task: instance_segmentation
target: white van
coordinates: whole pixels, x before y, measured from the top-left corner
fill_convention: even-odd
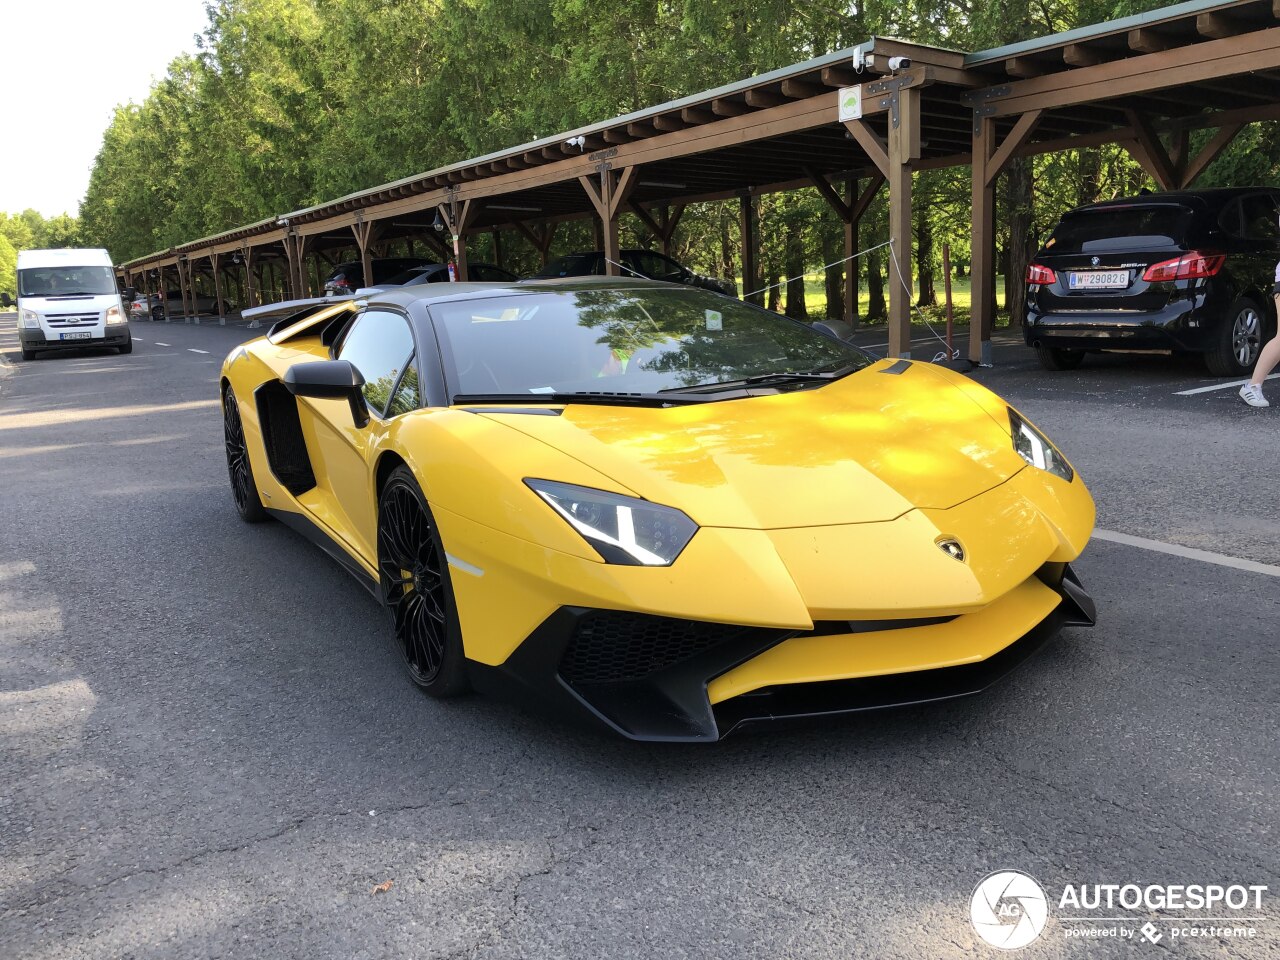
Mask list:
[[[106,250],[99,249],[20,250],[17,261],[17,299],[19,340],[23,360],[32,360],[38,352],[70,348],[115,347],[121,353],[130,353],[132,349],[127,310],[118,289],[114,267]],[[6,292],[0,299],[7,307],[11,302]]]

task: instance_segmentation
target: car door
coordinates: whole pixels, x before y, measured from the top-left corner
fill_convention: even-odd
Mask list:
[[[1263,302],[1259,304],[1267,313],[1272,313],[1269,293],[1273,282],[1277,260],[1280,256],[1280,225],[1277,221],[1278,212],[1275,197],[1269,193],[1260,192],[1244,196],[1240,201],[1243,221],[1244,253],[1249,287],[1260,295]]]
[[[418,407],[418,378],[413,334],[407,316],[387,309],[371,308],[358,315],[334,348],[335,359],[347,360],[361,373],[368,423],[356,424],[347,400],[305,400],[312,415],[312,428],[317,446],[317,513],[354,551],[376,567],[376,506],[371,478],[373,454],[391,419]]]

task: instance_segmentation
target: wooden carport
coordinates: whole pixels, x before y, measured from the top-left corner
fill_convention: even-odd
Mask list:
[[[989,357],[994,298],[995,180],[1014,158],[1066,149],[1122,143],[1165,190],[1190,185],[1247,122],[1280,118],[1280,0],[1197,1],[972,55],[882,37],[794,66],[590,126],[417,175],[132,261],[121,268],[126,276],[173,265],[188,275],[192,260],[209,260],[217,277],[219,257],[238,249],[246,262],[282,247],[294,296],[309,289],[305,257],[353,248],[367,265],[377,244],[410,237],[455,260],[465,279],[468,237],[487,231],[517,230],[547,257],[556,223],[594,217],[602,248],[617,261],[620,215],[631,213],[665,245],[687,204],[710,201],[737,202],[741,214],[744,288],[757,288],[755,197],[772,192],[815,186],[845,224],[847,255],[858,253],[858,222],[878,190],[888,184],[890,209],[890,354],[910,355],[912,181],[914,171],[966,165],[972,168],[973,303],[969,355],[975,361]],[[845,320],[855,321],[856,295],[847,295]],[[1216,131],[1194,150],[1192,133]],[[909,58],[910,65],[891,70],[896,58]]]

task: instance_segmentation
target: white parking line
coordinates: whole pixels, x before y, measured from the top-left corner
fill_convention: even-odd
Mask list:
[[[135,336],[133,336],[132,339],[138,342],[144,342],[143,339]]]
[[[171,344],[160,342],[155,342],[155,345],[165,347],[169,347],[170,345]]]
[[[1240,380],[1182,391],[1177,392],[1173,395],[1184,396],[1192,395],[1224,389],[1240,387],[1251,381],[1247,380]],[[1270,380],[1280,378],[1280,373],[1276,373],[1263,379]]]
[[[210,352],[208,351],[195,348],[187,348],[189,352],[200,354],[207,354]]]
[[[1108,530],[1094,529],[1093,537],[1097,539],[1117,543],[1151,551],[1266,575],[1280,578],[1280,567],[1202,550],[1175,545]]]

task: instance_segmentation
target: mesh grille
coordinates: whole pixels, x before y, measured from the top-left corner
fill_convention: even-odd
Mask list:
[[[600,611],[585,616],[579,623],[560,666],[560,674],[570,683],[592,683],[637,680],[726,641],[756,632],[770,633],[745,627],[611,611]]]

